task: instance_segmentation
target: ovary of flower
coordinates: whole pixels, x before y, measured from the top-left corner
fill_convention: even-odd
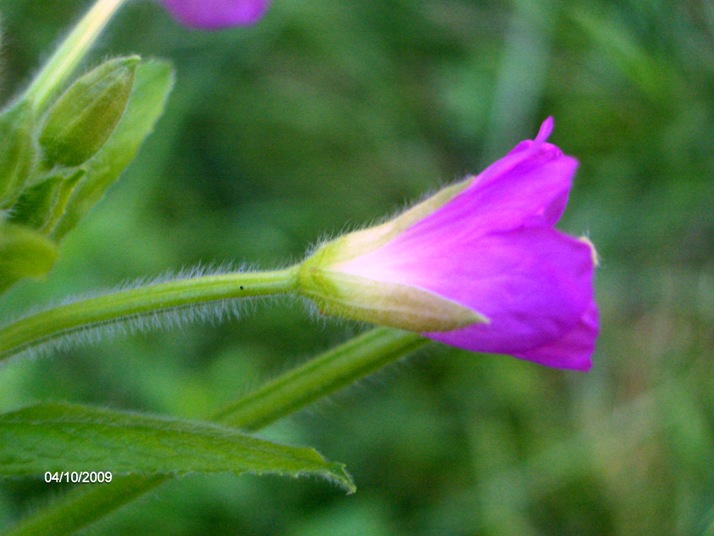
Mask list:
[[[507,354],[549,366],[582,370],[590,369],[597,331],[597,312],[593,292],[595,254],[591,242],[565,235],[554,228],[564,209],[578,162],[547,141],[554,125],[551,117],[544,122],[535,140],[525,140],[481,173],[445,189],[392,220],[375,227],[348,234],[320,247],[303,265],[300,276],[301,290],[326,313],[420,332],[427,337],[449,345],[473,351]]]

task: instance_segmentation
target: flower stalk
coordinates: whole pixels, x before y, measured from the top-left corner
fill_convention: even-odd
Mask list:
[[[220,315],[225,310],[220,307],[222,301],[288,293],[295,290],[297,267],[287,269],[264,272],[242,272],[202,276],[152,284],[94,297],[61,305],[26,317],[0,328],[0,361],[42,345],[65,341],[75,335],[89,329],[137,321],[147,317],[155,320],[161,313],[190,312],[191,308],[202,307],[201,313],[205,313],[206,305],[217,304],[216,314]]]

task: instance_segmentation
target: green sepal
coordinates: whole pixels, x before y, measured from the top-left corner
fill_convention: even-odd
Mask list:
[[[80,180],[87,172],[83,169],[77,169],[68,175],[61,173],[53,174],[25,190],[13,209],[10,221],[26,225],[48,235],[62,216],[72,192]]]
[[[81,219],[104,195],[106,191],[119,177],[128,164],[132,161],[147,136],[151,133],[156,122],[162,113],[168,96],[173,86],[174,78],[173,69],[169,63],[154,60],[140,63],[136,71],[134,85],[124,114],[111,136],[94,157],[83,166],[87,173],[74,190],[65,208],[65,212],[51,235],[58,240],[75,227]]]
[[[301,269],[298,276],[299,289],[303,295],[313,300],[322,314],[346,318],[418,332],[428,332],[449,331],[462,328],[477,323],[487,323],[488,319],[473,310],[447,298],[417,287],[363,278],[314,264],[308,259]]]
[[[5,222],[0,222],[0,292],[4,291],[17,281],[25,277],[41,277],[47,274],[52,267],[57,257],[57,248],[55,244],[38,232],[23,226]]]
[[[135,72],[140,59],[137,55],[109,60],[78,79],[63,93],[50,109],[39,137],[39,141],[48,163],[69,166],[77,166],[87,161],[98,151],[111,135],[125,111],[134,81]]]
[[[354,483],[342,464],[327,461],[314,449],[282,445],[249,435],[224,425],[119,411],[74,404],[53,402],[40,404],[0,415],[0,476],[42,476],[47,472],[111,472],[113,476],[135,475],[140,476],[162,475],[181,476],[191,473],[276,474],[295,477],[309,474],[327,478],[351,492],[355,489]]]
[[[20,101],[5,111],[0,116],[0,209],[10,207],[17,198],[23,186],[30,176],[34,167],[38,152],[33,137],[35,125],[35,119],[31,104],[26,101]]]

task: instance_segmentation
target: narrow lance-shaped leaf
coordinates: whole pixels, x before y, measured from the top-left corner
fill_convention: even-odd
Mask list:
[[[109,471],[114,475],[185,475],[189,473],[210,473],[229,472],[237,475],[245,473],[263,474],[268,473],[296,477],[307,474],[316,475],[335,482],[350,492],[354,491],[354,484],[342,464],[329,462],[313,449],[285,446],[247,435],[231,428],[211,423],[138,414],[64,403],[44,403],[0,415],[0,474],[7,476],[25,476],[42,475],[46,472]]]
[[[123,116],[111,136],[93,158],[84,165],[88,173],[74,190],[67,204],[65,212],[52,233],[53,237],[58,240],[75,227],[81,219],[103,196],[106,191],[119,177],[122,172],[133,159],[147,136],[152,132],[155,123],[162,113],[174,79],[172,67],[168,63],[157,61],[142,62],[136,69],[133,89]]]

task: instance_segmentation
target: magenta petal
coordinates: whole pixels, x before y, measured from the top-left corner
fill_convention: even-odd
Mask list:
[[[593,300],[574,328],[569,331],[562,337],[542,346],[523,352],[515,352],[513,356],[538,363],[546,366],[584,371],[590,370],[592,364],[591,357],[595,349],[595,343],[598,331],[598,315],[596,305]]]
[[[413,226],[409,231],[417,234],[428,233],[430,228],[450,227],[453,231],[470,236],[506,231],[522,227],[551,227],[555,225],[564,211],[571,186],[578,164],[576,159],[563,155],[557,147],[543,142],[526,141],[527,147],[501,159],[476,176],[468,187],[442,207]]]
[[[462,252],[446,247],[430,264],[431,280],[416,281],[410,277],[412,283],[470,307],[490,319],[490,324],[478,324],[454,331],[425,334],[430,338],[468,350],[512,354],[540,346],[561,337],[575,326],[592,299],[592,280],[593,268],[590,248],[584,243],[551,229],[525,229],[506,233],[489,235],[469,244],[461,244]]]
[[[271,0],[160,0],[172,16],[183,25],[192,28],[208,30],[215,30],[235,26],[250,25],[260,21],[269,6]]]
[[[581,241],[549,228],[527,228],[505,233],[468,237],[448,226],[417,236],[409,230],[378,249],[336,266],[342,272],[374,280],[418,287],[462,304],[491,319],[489,324],[477,324],[454,331],[427,333],[428,337],[450,345],[474,351],[505,353],[523,352],[541,346],[561,337],[574,327],[592,299],[593,266],[590,247]]]

